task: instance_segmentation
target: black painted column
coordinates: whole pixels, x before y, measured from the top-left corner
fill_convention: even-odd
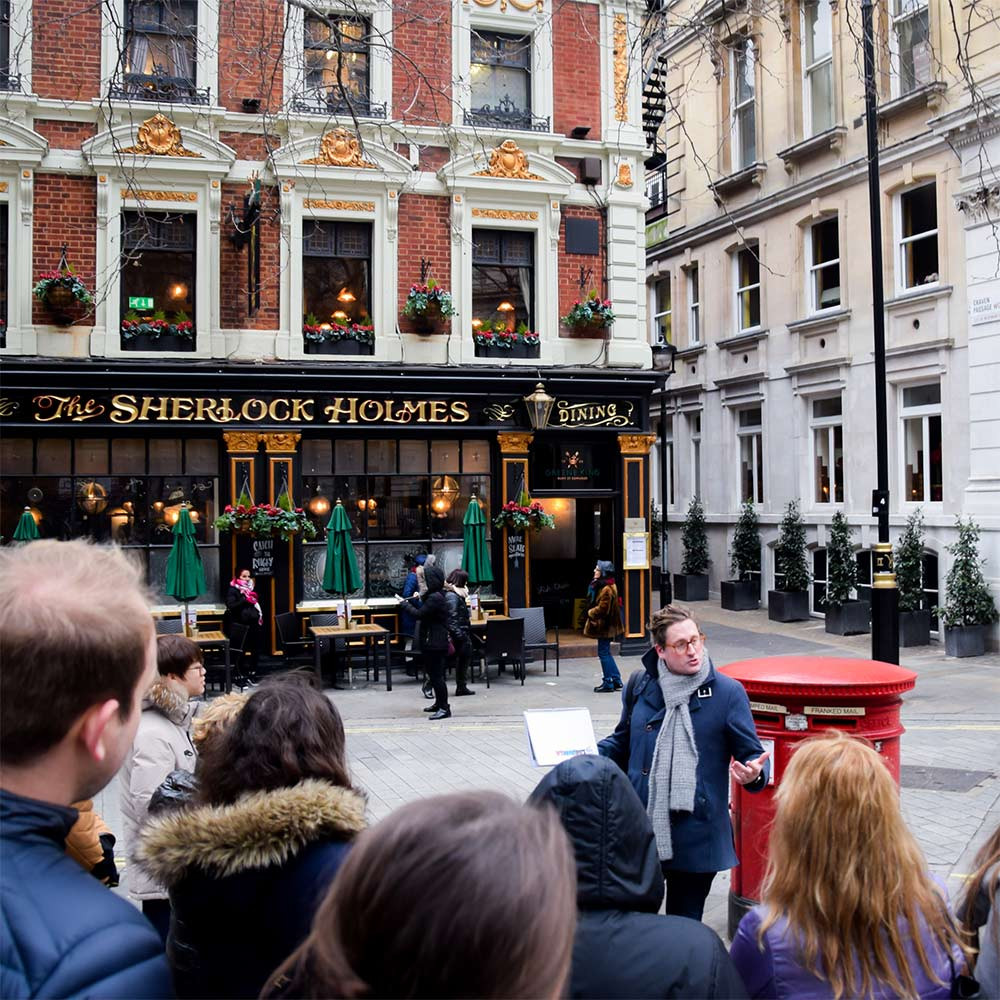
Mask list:
[[[509,532],[504,528],[502,552],[504,609],[529,606],[530,592],[530,580],[528,562],[530,551],[530,532],[522,533]],[[501,456],[502,504],[512,500],[518,502],[522,491],[529,491],[529,449],[534,435],[524,432],[504,432],[498,434]]]
[[[622,486],[622,521],[620,526],[623,536],[620,571],[625,631],[620,651],[625,655],[636,655],[648,648],[647,627],[651,606],[651,571],[648,566],[651,555],[651,539],[647,539],[647,563],[645,569],[624,569],[625,555],[624,535],[628,533],[630,526],[638,528],[641,522],[643,532],[649,533],[651,528],[649,451],[655,440],[655,434],[620,434],[618,439],[622,460],[621,480]]]

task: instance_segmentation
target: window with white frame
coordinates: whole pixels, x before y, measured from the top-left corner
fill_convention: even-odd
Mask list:
[[[0,0],[0,91],[20,90],[20,77],[14,74],[11,62],[11,0]]]
[[[933,56],[930,42],[928,0],[891,0],[891,56],[893,96],[901,97],[933,81]]]
[[[670,273],[662,274],[656,281],[653,290],[654,307],[653,312],[653,343],[672,343],[672,303],[671,280]]]
[[[759,248],[756,243],[742,248],[735,254],[736,301],[737,332],[754,329],[760,326],[761,321],[760,294],[761,294]]]
[[[811,403],[810,425],[812,430],[813,452],[813,491],[814,501],[819,504],[844,503],[844,476],[842,398],[839,396],[815,399]]]
[[[807,243],[807,256],[810,305],[810,311],[815,312],[839,306],[841,302],[839,239],[839,219],[835,216],[814,224],[810,228]]]
[[[295,100],[296,110],[342,115],[354,114],[363,117],[384,117],[384,108],[373,109],[371,102],[370,65],[371,23],[367,18],[332,11],[328,14],[306,13],[304,21],[303,52],[305,92]]]
[[[749,501],[756,503],[764,503],[763,465],[762,442],[762,413],[761,406],[742,409],[738,411],[737,432],[739,451],[740,502]]]
[[[903,290],[936,283],[939,279],[939,264],[936,183],[932,182],[903,192],[898,196],[898,209],[896,215],[897,241],[897,285]]]
[[[903,497],[906,502],[916,503],[929,502],[942,502],[943,496],[942,423],[940,382],[904,387],[902,391],[901,422],[903,466]]]
[[[700,278],[699,267],[698,263],[693,263],[687,270],[688,326],[688,345],[695,345],[700,343]]]
[[[804,136],[818,135],[834,126],[834,99],[832,45],[832,9],[831,0],[804,0],[802,11],[804,97],[803,102]]]
[[[691,468],[691,496],[701,498],[701,459],[700,455],[701,445],[701,413],[688,415],[688,431],[690,444]]]
[[[732,80],[731,107],[731,123],[733,139],[733,169],[740,170],[750,167],[756,160],[755,107],[756,88],[755,77],[756,54],[754,41],[748,37],[741,37],[733,42],[731,57]]]
[[[665,453],[666,471],[667,491],[666,506],[675,507],[674,441],[673,436],[673,418],[669,416],[666,420],[664,437],[665,441]]]
[[[472,29],[470,52],[470,108],[465,114],[465,124],[533,131],[547,131],[549,119],[532,115],[532,36],[528,34],[514,34]]]

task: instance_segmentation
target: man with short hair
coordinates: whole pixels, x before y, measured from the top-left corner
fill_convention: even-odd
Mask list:
[[[139,720],[141,699],[156,674],[155,635],[139,572],[118,549],[95,546],[82,541],[46,541],[0,550],[0,931],[0,995],[6,998],[43,996],[170,997],[173,989],[161,941],[151,925],[133,906],[107,890],[65,854],[64,841],[78,814],[69,803],[92,797],[114,777],[131,746]]]

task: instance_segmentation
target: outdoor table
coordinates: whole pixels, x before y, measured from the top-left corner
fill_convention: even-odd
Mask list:
[[[201,647],[221,647],[224,653],[225,671],[225,693],[231,693],[231,677],[230,644],[229,638],[221,631],[202,631],[195,635],[190,636],[191,640]]]
[[[512,620],[510,616],[499,614],[486,615],[482,620],[472,619],[470,622],[470,628],[474,630],[485,630],[489,621],[507,621]]]
[[[377,624],[353,624],[350,628],[341,625],[333,626],[310,626],[308,630],[314,639],[315,671],[322,687],[322,675],[321,638],[331,638],[346,639],[361,638],[374,645],[381,643],[384,650],[386,674],[386,691],[392,691],[391,666],[390,631]],[[374,678],[377,684],[379,679],[378,662],[378,653],[376,648],[374,659]],[[353,670],[349,659],[348,672],[349,684],[353,685]]]

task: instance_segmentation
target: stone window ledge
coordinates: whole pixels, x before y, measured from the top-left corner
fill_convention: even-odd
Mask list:
[[[887,311],[903,310],[908,306],[918,303],[929,302],[939,298],[951,297],[953,285],[944,285],[936,284],[925,288],[918,288],[910,290],[886,301],[885,306]]]
[[[948,86],[942,81],[934,81],[886,103],[880,105],[877,110],[878,119],[884,122],[914,109],[925,108],[935,109],[940,105],[941,99]]]
[[[675,358],[681,360],[689,360],[698,356],[707,350],[707,344],[703,343],[699,343],[679,350],[675,353]]]
[[[733,336],[717,341],[716,346],[721,349],[736,351],[755,344],[768,336],[769,330],[761,328],[756,328],[749,331],[745,331]]]
[[[835,151],[840,148],[847,133],[847,126],[839,125],[809,137],[783,150],[779,151],[777,155],[783,160],[786,170],[790,170],[797,163],[807,160],[812,157],[831,150]]]
[[[810,334],[825,329],[831,328],[849,319],[851,315],[851,309],[841,309],[834,311],[812,315],[803,319],[792,321],[786,324],[789,332],[804,334]]]
[[[743,169],[721,178],[709,186],[717,202],[726,196],[752,186],[761,186],[767,168],[764,162],[756,162]]]

